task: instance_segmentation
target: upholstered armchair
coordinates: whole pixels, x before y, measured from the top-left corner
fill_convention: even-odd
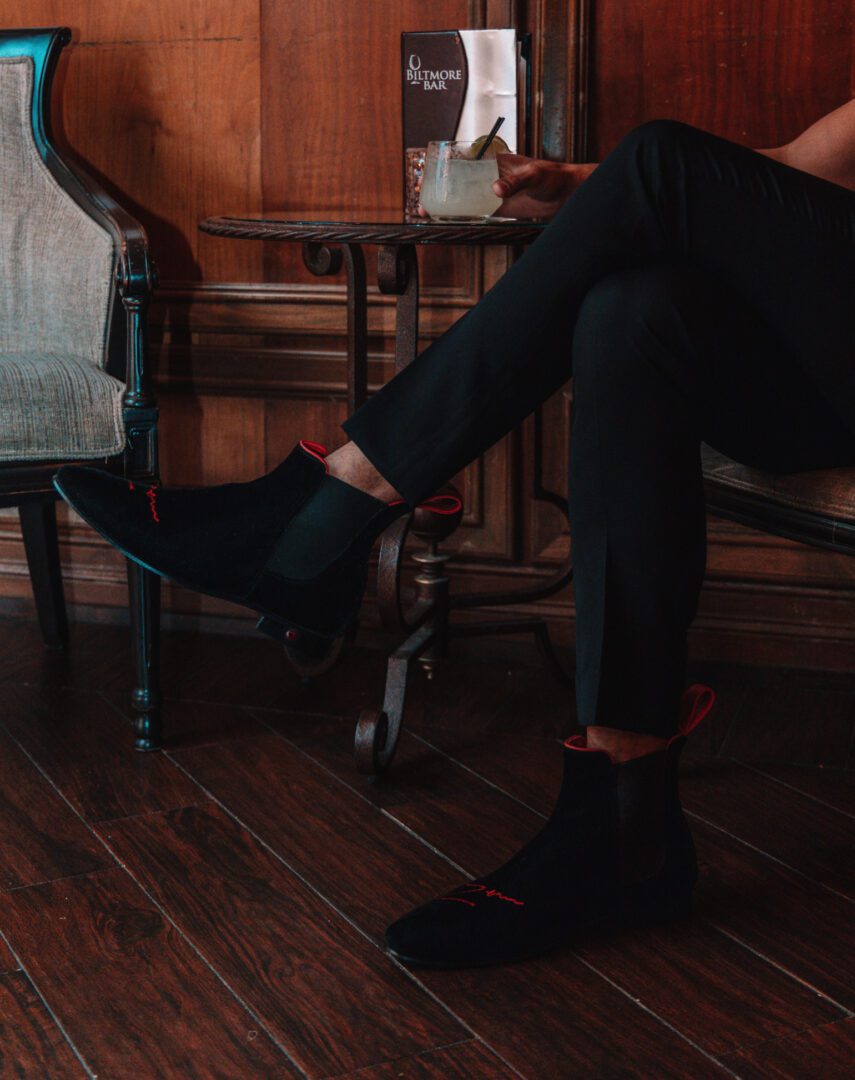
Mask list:
[[[67,28],[0,31],[0,507],[18,506],[40,625],[47,645],[64,646],[68,636],[58,552],[53,474],[62,463],[90,461],[151,484],[157,480],[156,410],[146,367],[146,311],[153,280],[145,230],[75,164],[64,159],[53,145],[50,121],[51,86],[59,54],[72,36]],[[159,580],[129,562],[128,571],[135,677],[132,696],[137,749],[148,750],[159,746],[158,628],[159,620]]]

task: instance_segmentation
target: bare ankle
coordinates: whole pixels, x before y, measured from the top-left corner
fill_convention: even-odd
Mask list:
[[[599,725],[593,725],[586,728],[586,744],[588,748],[606,751],[614,763],[620,763],[664,749],[669,739],[643,733],[628,732]]]
[[[326,458],[329,474],[383,502],[390,502],[403,498],[373,466],[355,443],[349,442],[333,452]]]

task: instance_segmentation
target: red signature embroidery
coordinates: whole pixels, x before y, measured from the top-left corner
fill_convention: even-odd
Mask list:
[[[160,520],[157,514],[156,501],[156,490],[153,486],[147,489],[147,495],[152,516],[155,523],[159,523]]]
[[[495,889],[488,888],[485,884],[475,883],[469,883],[459,887],[454,891],[469,890],[473,892],[478,892],[487,897],[493,897],[513,904],[519,906],[525,906],[525,902],[508,896]],[[450,895],[441,897],[438,899],[451,900],[467,904],[470,906],[476,906],[474,901],[468,900]]]

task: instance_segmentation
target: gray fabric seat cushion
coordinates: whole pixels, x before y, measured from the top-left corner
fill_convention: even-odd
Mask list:
[[[840,522],[855,525],[855,467],[842,467],[783,474],[767,472],[732,460],[706,444],[702,444],[703,475],[712,485],[739,493],[765,499],[783,506],[835,519]]]
[[[105,457],[122,451],[125,441],[122,408],[124,385],[90,362],[74,358],[40,354],[3,353],[0,359],[0,461],[31,461]]]

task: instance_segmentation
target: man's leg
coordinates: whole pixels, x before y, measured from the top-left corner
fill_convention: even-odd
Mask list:
[[[855,336],[855,308],[850,299],[855,270],[855,194],[716,137],[672,121],[656,121],[632,131],[574,194],[547,230],[479,303],[345,423],[344,429],[387,483],[412,503],[430,493],[509,431],[572,374],[566,351],[583,301],[596,282],[618,271],[653,262],[677,260],[710,273],[727,285],[785,340],[795,360],[855,432],[855,368],[850,359]]]
[[[506,962],[545,951],[596,925],[665,922],[688,914],[697,871],[693,843],[679,802],[677,765],[684,739],[713,703],[712,690],[696,685],[684,691],[687,628],[693,617],[704,570],[705,518],[699,450],[701,439],[752,464],[790,469],[855,463],[855,440],[817,391],[802,387],[798,371],[766,324],[729,287],[684,265],[656,264],[602,278],[581,305],[572,346],[574,385],[570,471],[570,505],[577,606],[577,686],[580,722],[587,727],[587,740],[569,739],[564,748],[564,777],[555,808],[542,830],[506,864],[439,897],[404,916],[386,931],[392,953],[408,963],[453,966]]]
[[[855,463],[855,438],[805,379],[782,343],[735,292],[712,277],[684,265],[656,264],[605,277],[587,296],[578,315],[572,349],[574,393],[569,478],[570,511],[577,618],[577,716],[581,725],[665,737],[675,734],[686,671],[687,631],[694,617],[705,568],[705,509],[699,448],[701,440],[746,463],[780,472]],[[610,748],[620,754],[633,740],[613,740]],[[601,743],[602,731],[591,732],[593,745]]]

